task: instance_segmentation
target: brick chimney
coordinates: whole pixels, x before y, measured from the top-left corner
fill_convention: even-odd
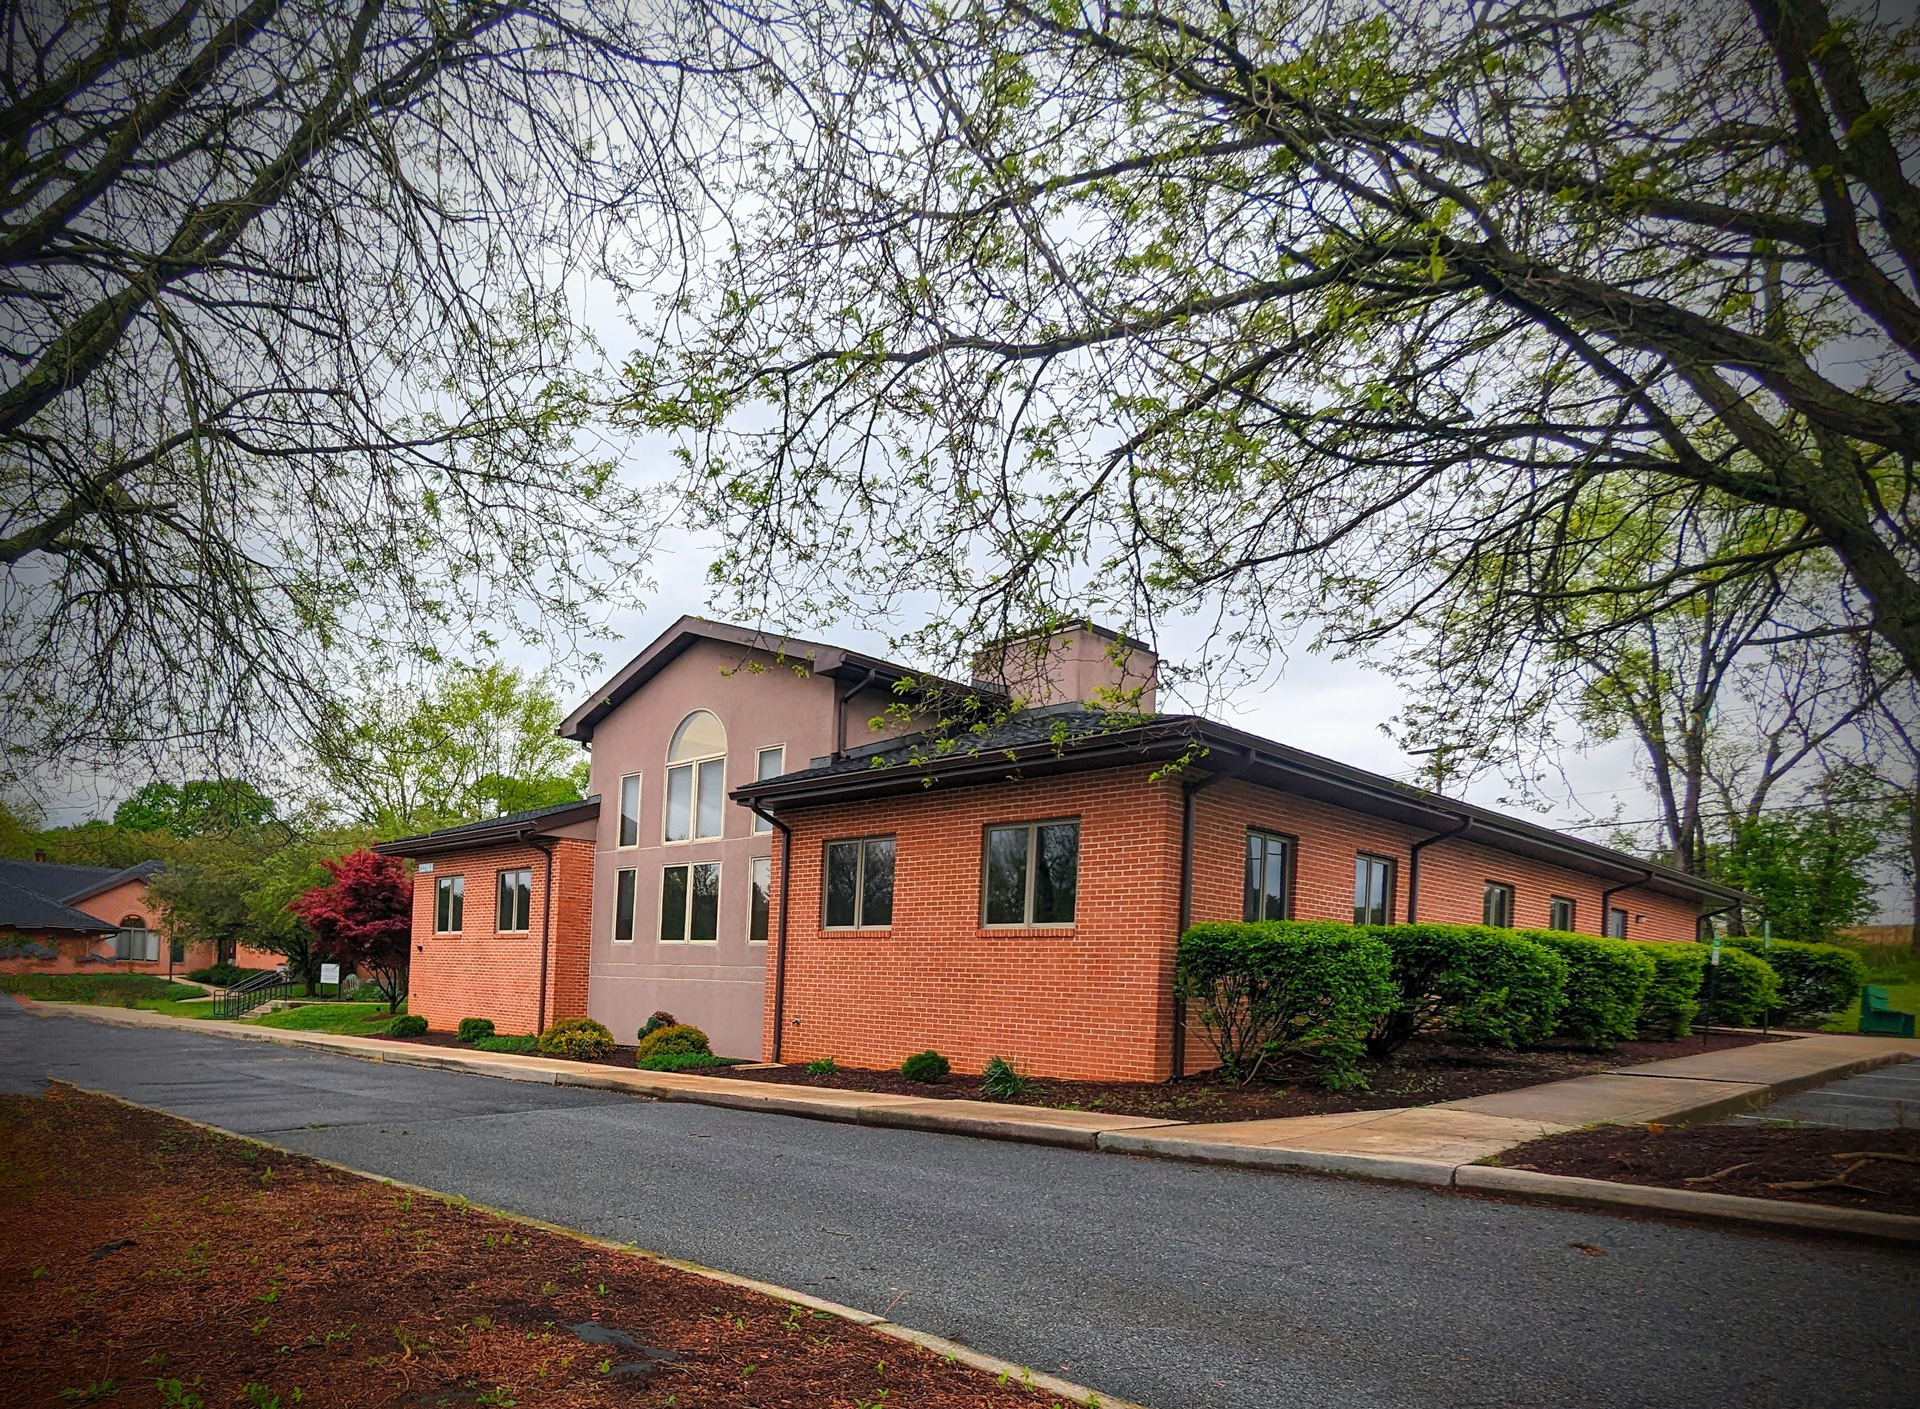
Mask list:
[[[37,863],[45,863],[47,860],[47,854],[45,850],[41,848],[35,848],[33,855],[33,860]]]
[[[1006,690],[1019,707],[1036,708],[1062,704],[1107,705],[1151,714],[1155,710],[1158,656],[1146,645],[1103,627],[1075,625],[1048,632],[1035,632],[1006,638],[983,647],[973,659],[973,682]],[[1127,703],[1129,692],[1140,690],[1138,705]]]

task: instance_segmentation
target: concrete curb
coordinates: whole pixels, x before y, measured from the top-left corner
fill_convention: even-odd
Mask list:
[[[1104,1151],[1258,1169],[1285,1169],[1436,1187],[1452,1185],[1456,1166],[1450,1163],[1389,1156],[1254,1145],[1207,1144],[1192,1138],[1163,1138],[1152,1133],[1110,1132],[1100,1135],[1097,1147]]]
[[[817,1311],[907,1343],[914,1344],[976,1370],[1007,1377],[1011,1381],[1058,1396],[1087,1409],[1148,1409],[1138,1403],[1104,1395],[1088,1388],[917,1329],[891,1322],[883,1317],[788,1288],[622,1243],[544,1220],[468,1200],[463,1197],[370,1172],[171,1112],[140,1105],[116,1094],[53,1078],[57,1083],[134,1109],[148,1110],[203,1131],[318,1164],[329,1169],[563,1237],[608,1251],[632,1256],[718,1283]]]

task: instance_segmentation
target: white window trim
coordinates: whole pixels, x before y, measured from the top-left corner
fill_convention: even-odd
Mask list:
[[[512,935],[531,935],[534,909],[532,894],[532,867],[513,867],[496,870],[495,905],[495,934]],[[510,875],[527,875],[528,909],[526,928],[503,928],[499,926],[499,903],[501,896],[501,878]]]
[[[640,915],[638,908],[638,879],[639,869],[635,867],[617,867],[615,871],[615,881],[613,901],[611,908],[612,927],[610,931],[610,942],[616,944],[632,945],[637,942],[638,926]],[[617,932],[619,917],[619,899],[620,877],[625,874],[632,874],[634,878],[634,897],[633,920],[634,933],[626,940],[620,939]]]
[[[1514,884],[1489,878],[1484,882],[1483,895],[1483,925],[1495,928],[1516,928],[1517,912],[1517,888]],[[1507,912],[1504,925],[1496,925],[1485,919],[1485,901],[1496,888],[1505,893]]]
[[[615,850],[638,850],[641,845],[641,833],[640,816],[644,799],[643,772],[634,772],[621,775],[619,779],[614,820]],[[629,778],[635,782],[634,840],[631,844],[620,842],[622,822],[624,815],[624,789]]]
[[[1076,844],[1075,920],[1038,922],[1029,918],[1018,922],[989,923],[987,919],[989,858],[988,837],[990,833],[1024,826],[1027,831],[1027,869],[1025,892],[1023,899],[1023,915],[1031,917],[1034,906],[1034,892],[1037,876],[1037,831],[1040,827],[1070,823],[1083,830],[1082,818],[1076,815],[1043,818],[1025,823],[1014,821],[986,824],[982,830],[978,922],[981,929],[999,931],[1028,930],[1062,931],[1074,929],[1078,921],[1078,838]]]
[[[676,945],[718,945],[721,927],[720,919],[724,912],[725,888],[725,869],[719,858],[708,861],[683,860],[665,863],[661,866],[662,882],[659,888],[655,932],[656,943]],[[715,899],[716,913],[715,938],[711,940],[698,940],[691,937],[691,915],[693,899],[693,887],[692,868],[712,864],[720,873]],[[660,937],[661,923],[664,919],[664,901],[665,897],[664,870],[683,867],[688,869],[684,922],[685,937],[679,940],[671,940]]]
[[[821,929],[835,933],[864,932],[885,932],[893,927],[892,920],[883,925],[871,925],[864,923],[864,897],[865,853],[867,842],[886,840],[895,842],[895,880],[897,885],[899,850],[896,832],[829,838],[822,846],[823,880],[826,872],[828,850],[835,845],[852,843],[856,846],[855,904],[856,923],[852,925],[832,925],[826,921],[827,887],[823,883],[821,891]]]
[[[787,745],[784,741],[779,743],[766,745],[755,750],[754,759],[754,778],[756,782],[761,780],[760,760],[765,753],[778,751],[782,756],[781,771],[785,771],[784,757]],[[771,825],[756,813],[752,817],[750,833],[754,835],[769,835],[773,830]]]
[[[1575,898],[1552,894],[1549,898],[1549,928],[1552,929],[1555,908],[1560,905],[1567,906],[1567,924],[1564,933],[1577,933],[1578,903]]]
[[[661,822],[661,844],[665,846],[682,846],[705,842],[710,843],[725,839],[727,777],[725,764],[730,754],[719,754],[696,759],[676,761],[667,765],[663,786]],[[700,781],[702,766],[717,760],[721,762],[721,800],[720,829],[717,833],[704,835],[698,833],[701,794]],[[691,774],[689,793],[689,837],[673,840],[666,835],[670,820],[671,775],[679,768],[688,768]]]
[[[754,940],[751,935],[752,917],[752,897],[754,868],[759,865],[766,865],[768,879],[769,937],[771,937],[774,900],[771,888],[771,854],[763,856],[753,856],[748,859],[748,915],[746,931],[747,937],[746,942],[750,945],[762,947],[768,945],[769,939]]]

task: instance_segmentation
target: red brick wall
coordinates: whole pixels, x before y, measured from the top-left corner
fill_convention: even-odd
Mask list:
[[[941,1051],[963,1072],[977,1072],[995,1054],[1035,1073],[1075,1077],[1152,1080],[1170,1070],[1170,1014],[1180,818],[1178,785],[1149,782],[1145,766],[1029,782],[1007,783],[795,812],[782,1060],[791,1062],[831,1056],[844,1065],[887,1069],[926,1047]],[[983,830],[988,824],[1075,816],[1081,825],[1076,923],[1068,928],[986,929],[979,924]],[[885,931],[825,930],[822,926],[821,875],[827,839],[889,833],[897,837],[894,924]],[[771,1052],[774,963],[769,955],[766,1023]]]
[[[561,839],[554,844],[552,911],[548,913],[546,854],[528,843],[494,846],[427,858],[434,871],[416,875],[408,1011],[426,1018],[433,1030],[452,1030],[463,1017],[491,1017],[501,1034],[534,1033],[539,1027],[543,916],[551,923],[545,1021],[585,1014],[593,844],[588,841]],[[532,871],[531,920],[528,933],[497,932],[497,874],[521,867]],[[463,927],[459,935],[434,933],[436,882],[456,873],[466,879]]]

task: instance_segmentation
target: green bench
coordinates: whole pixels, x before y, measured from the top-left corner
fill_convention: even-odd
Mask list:
[[[1882,986],[1863,986],[1858,1031],[1865,1034],[1910,1038],[1916,1037],[1916,1014],[1892,1010],[1889,1004],[1888,990]]]

